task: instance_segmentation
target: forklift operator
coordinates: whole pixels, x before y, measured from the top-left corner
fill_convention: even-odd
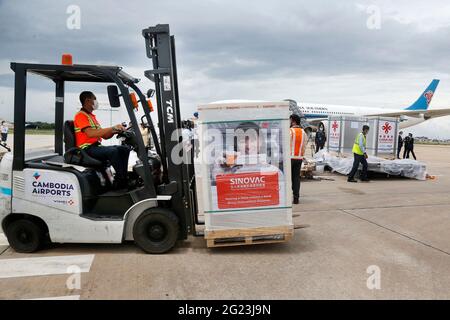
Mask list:
[[[93,113],[93,111],[98,109],[98,103],[94,94],[89,91],[83,91],[79,97],[82,107],[80,111],[75,115],[74,120],[75,138],[77,147],[83,149],[92,157],[105,163],[109,161],[116,172],[113,185],[114,189],[121,189],[127,187],[127,175],[128,159],[130,151],[128,147],[122,145],[106,146],[101,145],[101,139],[109,139],[113,136],[124,131],[125,127],[120,124],[107,128],[102,128]]]

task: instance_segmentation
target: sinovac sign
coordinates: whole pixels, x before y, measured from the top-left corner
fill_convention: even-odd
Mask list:
[[[280,206],[279,187],[279,173],[276,171],[272,172],[249,172],[234,174],[222,174],[216,176],[218,203],[218,209],[237,209],[253,207],[276,206]]]
[[[78,212],[80,203],[79,186],[77,179],[73,174],[66,172],[45,170],[33,169],[24,169],[25,181],[25,190],[28,200],[38,203],[53,207],[56,207],[64,210]]]

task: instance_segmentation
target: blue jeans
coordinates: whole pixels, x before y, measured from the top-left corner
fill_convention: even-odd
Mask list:
[[[128,147],[120,145],[110,146],[93,145],[86,148],[86,152],[92,157],[105,163],[109,161],[114,168],[116,172],[115,178],[123,180],[127,178],[128,165],[128,161],[130,150]]]

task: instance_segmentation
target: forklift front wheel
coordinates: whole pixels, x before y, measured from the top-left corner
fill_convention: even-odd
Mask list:
[[[155,254],[165,253],[174,247],[179,235],[179,222],[177,216],[172,212],[168,210],[159,208],[153,208],[145,211],[136,221],[133,228],[133,234],[134,240],[138,246],[148,253]]]
[[[6,234],[8,241],[10,245],[16,252],[23,253],[31,253],[37,251],[41,246],[43,242],[44,238],[44,231],[37,224],[32,221],[24,219],[20,219],[9,224],[6,230]]]

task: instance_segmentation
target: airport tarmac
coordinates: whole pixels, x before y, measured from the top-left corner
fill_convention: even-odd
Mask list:
[[[436,179],[424,181],[394,178],[354,184],[347,183],[345,176],[333,175],[334,181],[302,181],[300,205],[294,205],[295,223],[310,226],[296,230],[294,239],[288,243],[211,249],[206,248],[205,239],[192,237],[187,241],[179,243],[172,252],[162,255],[147,255],[132,244],[118,245],[56,245],[34,254],[18,254],[9,248],[0,233],[0,299],[39,299],[52,298],[75,299],[419,299],[450,299],[450,194],[450,147],[416,145],[415,154],[427,164],[429,174],[436,175]],[[74,264],[82,274],[79,289],[72,274],[66,274]],[[51,137],[32,136],[42,146],[52,142]]]

